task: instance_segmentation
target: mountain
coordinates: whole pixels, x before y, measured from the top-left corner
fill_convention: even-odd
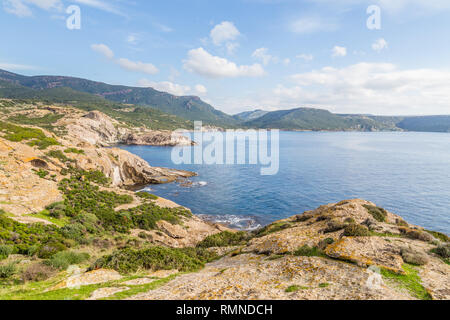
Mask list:
[[[147,106],[189,120],[199,120],[211,125],[226,126],[233,126],[238,124],[237,120],[231,116],[217,110],[210,105],[202,101],[199,97],[193,96],[177,96],[167,93],[158,91],[152,88],[145,88],[114,85],[79,78],[60,76],[35,76],[29,77],[2,70],[0,70],[0,80],[6,81],[12,84],[38,91],[60,88],[69,88],[78,92],[86,93],[100,97],[110,101],[125,104],[132,104],[142,106]],[[2,97],[8,97],[4,91]],[[27,94],[33,96],[31,92]],[[39,96],[39,92],[34,94]],[[12,90],[19,90],[15,88]]]
[[[249,127],[268,128],[276,128],[288,130],[315,130],[346,131],[350,130],[367,131],[392,130],[400,130],[394,126],[391,126],[366,116],[352,115],[342,115],[334,114],[326,110],[307,108],[296,108],[298,109],[276,111],[267,113],[260,117],[244,123]]]
[[[135,126],[143,125],[153,129],[171,129],[192,127],[192,120],[200,120],[209,125],[231,128],[235,127],[262,128],[274,128],[286,130],[373,131],[409,131],[450,132],[450,116],[438,116],[396,117],[352,114],[335,114],[323,109],[301,108],[269,112],[261,110],[248,111],[231,116],[217,110],[197,97],[193,96],[176,96],[149,88],[142,88],[108,84],[79,78],[60,76],[36,76],[30,77],[0,70],[0,98],[42,100],[54,103],[68,103],[85,110],[98,110],[114,118],[128,123]]]
[[[244,121],[245,122],[257,119],[269,113],[270,112],[258,109],[257,110],[244,112],[237,114],[233,116],[234,118],[240,121]]]

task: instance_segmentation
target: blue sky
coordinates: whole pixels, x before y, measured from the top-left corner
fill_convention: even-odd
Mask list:
[[[257,108],[270,110],[285,109],[305,106],[328,109],[334,112],[397,115],[426,114],[450,114],[450,0],[245,0],[178,0],[156,1],[120,0],[0,0],[0,33],[3,45],[0,49],[0,68],[27,75],[68,75],[116,84],[139,86],[149,86],[178,95],[197,95],[217,108],[228,113],[235,113]],[[81,30],[68,30],[66,9],[71,5],[80,6]],[[367,29],[367,7],[376,4],[381,12],[381,30]]]

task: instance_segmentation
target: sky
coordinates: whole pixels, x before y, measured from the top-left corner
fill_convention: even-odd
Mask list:
[[[177,95],[196,95],[220,110],[230,114],[256,109],[279,110],[306,107],[320,108],[339,113],[356,113],[386,115],[415,115],[450,114],[450,1],[445,0],[166,0],[0,0],[0,69],[27,75],[59,75],[80,77],[112,84],[149,87]]]

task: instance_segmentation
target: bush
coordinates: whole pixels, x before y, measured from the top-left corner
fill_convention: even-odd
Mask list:
[[[436,247],[433,251],[441,257],[445,259],[449,259],[450,257],[450,244],[448,243],[444,244],[439,245],[437,248]]]
[[[284,230],[292,227],[292,224],[288,222],[277,222],[257,230],[253,233],[255,237],[263,237],[270,234]]]
[[[207,237],[196,246],[200,248],[220,247],[224,247],[242,245],[247,242],[249,238],[248,233],[244,232],[235,232],[223,231],[225,232],[218,233]]]
[[[13,247],[8,245],[0,245],[0,260],[6,259],[13,251]]]
[[[423,230],[426,232],[427,232],[433,236],[437,239],[443,242],[449,242],[450,240],[450,239],[446,234],[439,232],[427,230]]]
[[[54,254],[50,259],[45,262],[45,264],[59,270],[65,270],[71,265],[78,264],[87,260],[90,258],[89,254],[85,253],[80,253],[68,251],[65,251]]]
[[[147,192],[141,191],[143,192],[139,192],[135,194],[142,199],[147,200],[157,200],[158,198],[158,196],[151,194]]]
[[[337,219],[332,219],[327,223],[327,227],[322,231],[325,233],[330,233],[335,232],[341,230],[345,228],[347,224]]]
[[[141,269],[157,271],[158,270],[171,270],[175,269],[181,271],[196,271],[204,267],[204,263],[212,261],[216,257],[215,254],[199,248],[177,248],[155,247],[138,250],[128,248],[117,251],[110,255],[102,257],[94,263],[91,269],[106,268],[113,269],[122,273],[133,273]]]
[[[36,263],[27,268],[26,270],[22,272],[22,280],[25,282],[29,281],[33,281],[34,282],[47,280],[55,274],[55,270],[51,267],[43,264],[41,263]]]
[[[64,153],[82,154],[85,154],[84,150],[82,150],[74,148],[68,148],[64,150]]]
[[[414,265],[421,266],[427,264],[429,260],[426,254],[412,249],[413,248],[405,248],[401,250],[401,254],[404,261],[405,262]]]
[[[315,257],[313,256],[320,257],[324,257],[325,255],[322,250],[321,250],[317,247],[309,247],[308,245],[304,245],[304,246],[295,251],[294,254],[296,256],[300,256]]]
[[[369,236],[371,235],[369,229],[366,227],[361,225],[355,224],[351,224],[347,226],[344,231],[344,236],[353,237],[360,237]]]
[[[429,242],[433,241],[433,237],[429,234],[425,232],[419,230],[406,228],[402,227],[403,228],[399,228],[399,231],[407,237],[414,240],[418,240],[422,241]]]
[[[16,272],[16,268],[15,263],[10,263],[6,265],[0,265],[0,279],[7,279],[13,276]]]
[[[363,205],[367,210],[373,217],[376,220],[380,222],[386,222],[387,215],[387,211],[384,209],[379,207],[368,205]]]
[[[334,243],[335,242],[334,239],[330,238],[329,238],[319,241],[318,248],[322,250],[325,250],[327,246]]]
[[[58,150],[53,150],[49,152],[48,151],[47,156],[57,159],[61,162],[64,163],[68,162],[72,162],[75,161],[71,159],[66,156],[62,151]]]
[[[49,242],[49,243],[42,245],[39,249],[37,253],[37,256],[42,259],[47,259],[51,257],[58,252],[66,250],[67,248],[64,244],[57,242]]]
[[[65,214],[66,207],[64,203],[65,202],[57,202],[46,207],[46,209],[51,217],[59,219],[66,215]]]

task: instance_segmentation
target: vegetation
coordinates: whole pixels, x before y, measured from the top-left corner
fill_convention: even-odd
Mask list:
[[[307,245],[304,245],[304,246],[295,251],[294,254],[296,256],[318,257],[326,257],[326,256],[322,250],[316,247],[311,247]]]
[[[9,245],[0,245],[0,260],[2,260],[8,258],[9,255],[12,254],[13,250],[13,247]]]
[[[446,234],[439,232],[427,230],[423,230],[426,232],[430,234],[436,238],[437,239],[445,243],[446,242],[450,242],[450,239]]]
[[[125,274],[137,272],[139,270],[164,270],[195,271],[203,268],[205,263],[213,261],[218,256],[202,248],[178,248],[156,247],[151,247],[140,250],[136,250],[128,248],[116,251],[112,254],[101,258],[94,263],[91,269],[104,268],[109,268]]]
[[[253,234],[254,237],[261,237],[283,230],[287,229],[292,227],[292,223],[286,222],[279,222],[264,227],[255,231]]]
[[[222,247],[235,246],[242,245],[246,244],[249,239],[248,233],[244,232],[235,232],[225,231],[220,233],[209,236],[199,243],[197,247],[201,248]]]
[[[40,263],[35,263],[26,268],[22,273],[22,281],[25,282],[31,281],[34,282],[43,281],[48,279],[53,276],[56,272],[53,268],[47,265]]]
[[[14,275],[16,272],[16,268],[15,263],[9,263],[5,265],[0,265],[0,279],[7,279]]]
[[[64,150],[64,154],[65,153],[71,154],[69,153],[78,154],[85,154],[85,151],[80,149],[74,148],[68,148]]]
[[[158,196],[151,194],[147,192],[141,191],[143,192],[137,192],[136,195],[142,199],[147,200],[157,200],[158,198]]]
[[[287,293],[291,293],[300,291],[301,290],[306,290],[310,288],[302,286],[294,285],[292,285],[287,288],[286,288],[285,292]]]
[[[60,162],[65,163],[69,162],[73,162],[74,160],[67,157],[62,151],[58,150],[51,150],[53,151],[49,151],[46,155],[53,158],[58,159]]]
[[[48,171],[43,169],[35,170],[33,168],[33,170],[37,176],[38,175],[40,178],[45,179],[49,174],[49,172]]]
[[[48,260],[46,261],[46,265],[50,266],[56,269],[62,270],[66,270],[70,265],[73,265],[81,263],[89,259],[89,254],[85,253],[79,253],[71,251],[63,251],[65,252],[60,252],[54,255]]]
[[[368,228],[364,226],[356,224],[350,224],[345,228],[344,232],[344,236],[353,237],[358,237],[371,236],[371,234]]]
[[[11,117],[8,118],[8,121],[13,122],[19,124],[36,126],[52,131],[54,130],[54,124],[64,116],[65,115],[53,113],[49,113],[42,117],[35,118],[20,114],[21,115],[15,115]]]
[[[31,146],[37,146],[40,150],[44,150],[50,146],[59,144],[57,140],[53,138],[46,136],[43,131],[39,129],[22,127],[1,121],[0,122],[0,131],[4,134],[3,138],[10,141],[17,142],[28,141],[27,144]]]
[[[404,264],[403,267],[405,274],[398,274],[390,270],[384,269],[380,269],[383,277],[392,281],[401,288],[410,291],[411,295],[419,299],[424,300],[431,300],[432,298],[428,291],[425,289],[421,283],[421,279],[418,272],[414,266],[408,264]]]
[[[367,210],[373,217],[376,220],[380,222],[386,222],[387,215],[387,211],[384,209],[379,207],[368,205],[363,205]]]

